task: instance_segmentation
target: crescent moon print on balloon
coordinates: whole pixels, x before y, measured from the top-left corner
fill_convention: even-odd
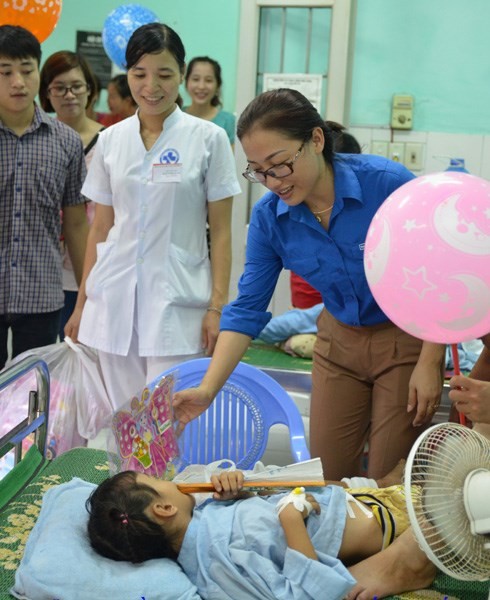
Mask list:
[[[374,224],[369,233],[371,237],[371,250],[366,255],[366,269],[369,270],[369,280],[374,286],[380,281],[384,274],[388,262],[391,238],[388,223],[383,219],[379,219],[379,223]]]
[[[464,253],[480,255],[490,255],[490,235],[488,235],[478,227],[476,221],[478,217],[479,208],[476,202],[473,208],[472,221],[465,220],[457,206],[461,203],[461,194],[456,194],[449,197],[436,208],[434,215],[434,225],[439,236],[452,247]],[[488,212],[487,218],[490,225],[490,208],[485,207]]]
[[[366,277],[374,298],[388,318],[402,329],[421,339],[444,344],[451,344],[480,337],[490,332],[490,182],[465,173],[445,172],[415,178],[394,191],[378,210],[369,228],[366,239],[364,260]]]
[[[451,279],[462,281],[464,285],[467,295],[467,300],[461,306],[461,310],[462,316],[447,322],[438,322],[441,327],[449,330],[458,331],[470,330],[476,326],[487,317],[490,311],[490,291],[485,282],[478,278],[471,275],[462,275],[454,275]],[[480,298],[486,298],[488,303],[482,303]]]

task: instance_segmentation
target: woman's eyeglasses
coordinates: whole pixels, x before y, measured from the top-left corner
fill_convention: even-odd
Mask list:
[[[264,171],[254,170],[248,168],[242,174],[244,178],[253,183],[265,183],[268,176],[270,176],[276,179],[282,179],[294,173],[293,166],[300,154],[306,142],[303,142],[291,161],[281,163],[270,168]]]
[[[87,92],[89,88],[87,83],[78,82],[69,86],[58,84],[60,85],[54,85],[48,88],[48,92],[54,97],[64,97],[69,91],[75,96],[83,94]]]

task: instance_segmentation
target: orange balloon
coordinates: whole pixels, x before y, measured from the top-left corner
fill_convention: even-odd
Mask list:
[[[62,7],[62,0],[1,0],[0,17],[0,25],[16,25],[21,26],[30,31],[38,40],[41,43],[50,35],[56,26],[60,16]]]

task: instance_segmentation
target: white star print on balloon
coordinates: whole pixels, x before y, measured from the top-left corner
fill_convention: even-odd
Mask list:
[[[407,290],[414,292],[419,298],[423,299],[426,293],[435,289],[437,289],[437,286],[428,281],[425,267],[420,267],[417,271],[413,272],[405,268],[403,270],[405,276],[405,280],[402,287]]]
[[[371,224],[366,238],[364,266],[367,279],[374,297],[389,319],[406,331],[417,337],[434,342],[450,344],[480,337],[490,331],[490,182],[465,173],[443,172],[416,178],[397,189],[378,210]]]

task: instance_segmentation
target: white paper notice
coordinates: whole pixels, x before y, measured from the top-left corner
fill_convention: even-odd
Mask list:
[[[297,90],[305,96],[315,107],[321,115],[323,111],[321,104],[322,88],[322,74],[297,74],[275,73],[264,73],[263,78],[263,92],[279,88],[289,88]]]

